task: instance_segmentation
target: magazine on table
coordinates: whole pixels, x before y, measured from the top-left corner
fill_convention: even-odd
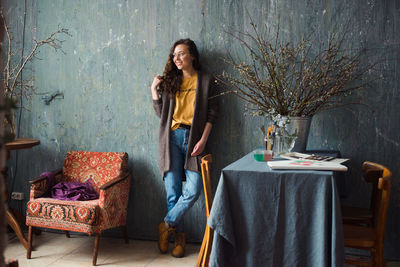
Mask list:
[[[290,153],[281,154],[280,157],[286,159],[284,160],[268,161],[268,166],[272,169],[294,169],[317,170],[324,170],[343,171],[347,171],[348,168],[344,165],[340,164],[348,161],[348,159],[317,155],[311,154],[307,154],[295,152],[288,152]]]
[[[327,156],[322,155],[310,154],[295,152],[287,152],[289,153],[281,154],[279,157],[286,159],[295,160],[308,160],[324,162],[338,163],[340,164],[345,162],[349,160],[350,159],[343,158],[339,158]]]

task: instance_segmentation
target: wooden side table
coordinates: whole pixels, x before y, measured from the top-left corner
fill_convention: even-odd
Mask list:
[[[40,141],[36,139],[26,138],[18,138],[13,141],[4,144],[6,151],[6,161],[8,161],[10,157],[10,151],[14,150],[25,149],[29,149],[35,146],[40,144]],[[17,218],[24,218],[24,216],[8,208],[7,213],[8,224],[15,232],[21,243],[27,250],[28,246],[28,243],[21,229],[20,223],[19,223]],[[2,174],[6,184],[8,176],[8,168],[6,163],[5,167],[1,171]],[[5,195],[5,200],[8,201],[8,192],[6,186]]]

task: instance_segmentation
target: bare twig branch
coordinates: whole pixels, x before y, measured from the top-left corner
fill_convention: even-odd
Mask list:
[[[69,29],[61,28],[51,34],[43,40],[33,40],[34,44],[32,49],[25,58],[21,58],[17,52],[17,50],[13,50],[12,43],[13,38],[12,37],[4,15],[0,8],[0,17],[3,23],[7,40],[7,58],[3,73],[3,78],[1,81],[4,85],[4,94],[6,99],[13,99],[15,100],[20,97],[28,99],[32,97],[35,93],[35,89],[32,77],[21,79],[23,71],[27,69],[27,64],[36,58],[40,48],[47,45],[58,51],[65,53],[62,49],[62,43],[65,41],[58,38],[61,35],[71,36],[68,30]],[[9,114],[6,118],[7,122],[11,127],[13,132],[14,130],[15,116]],[[26,109],[26,107],[22,106],[20,108]]]
[[[246,60],[240,59],[236,60],[229,52],[223,60],[234,69],[235,74],[229,74],[225,72],[216,79],[228,86],[228,91],[221,94],[232,93],[250,104],[246,106],[247,110],[256,111],[261,114],[291,116],[311,116],[323,110],[358,103],[357,101],[343,102],[350,95],[354,92],[364,90],[369,85],[364,80],[365,75],[374,68],[375,64],[362,65],[361,56],[365,54],[365,49],[342,49],[347,31],[340,35],[336,33],[331,34],[324,50],[322,43],[317,44],[313,38],[314,32],[304,37],[296,44],[283,42],[279,34],[279,22],[273,40],[269,40],[259,33],[256,25],[250,16],[250,23],[253,33],[248,32],[232,31],[227,33],[243,47],[248,55]]]

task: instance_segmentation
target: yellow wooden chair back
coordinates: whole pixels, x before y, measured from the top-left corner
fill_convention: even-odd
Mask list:
[[[201,162],[201,169],[205,199],[206,214],[207,222],[209,217],[212,204],[212,194],[211,190],[210,171],[210,165],[212,162],[212,154],[207,154],[206,156],[202,157]],[[197,262],[196,267],[200,267],[200,266],[204,267],[208,266],[209,259],[211,251],[212,242],[213,236],[213,231],[206,222],[206,228]]]

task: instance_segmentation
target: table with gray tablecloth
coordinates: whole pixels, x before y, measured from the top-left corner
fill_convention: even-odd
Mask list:
[[[344,247],[340,203],[332,171],[288,170],[272,170],[268,167],[267,162],[259,162],[254,160],[252,152],[242,158],[223,169],[215,194],[208,223],[214,231],[214,236],[210,260],[210,266],[245,267],[269,267],[338,266],[344,266]]]

